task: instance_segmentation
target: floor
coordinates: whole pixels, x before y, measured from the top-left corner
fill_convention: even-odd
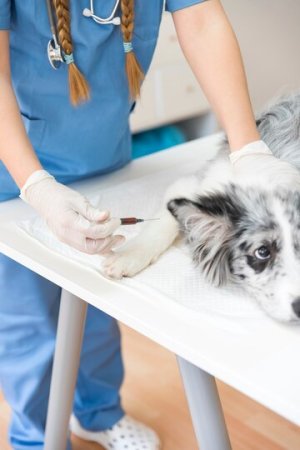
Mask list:
[[[123,400],[125,408],[130,414],[155,428],[163,441],[163,450],[197,450],[189,415],[174,355],[151,341],[126,327],[122,327],[124,355],[127,376],[123,388]],[[218,383],[221,398],[231,439],[233,450],[300,450],[300,429],[248,398],[222,383]],[[0,393],[0,450],[10,450],[6,437],[7,428],[9,419],[9,408]],[[85,442],[73,436],[73,450],[101,450],[100,445]]]

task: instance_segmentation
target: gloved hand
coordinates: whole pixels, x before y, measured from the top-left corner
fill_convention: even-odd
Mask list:
[[[110,251],[112,247],[123,242],[126,239],[122,236],[112,235],[121,223],[119,219],[109,219],[109,211],[101,211],[93,207],[86,198],[77,192],[57,182],[50,174],[43,170],[40,170],[35,172],[30,176],[21,190],[20,197],[34,208],[45,220],[47,224],[54,234],[63,242],[85,253],[94,254],[104,253]]]
[[[293,165],[274,156],[268,146],[261,140],[249,143],[241,149],[230,153],[229,157],[233,167],[235,175],[239,182],[244,183],[250,182],[263,183],[266,188],[276,186],[274,185],[299,188],[300,184],[300,178],[298,170]]]

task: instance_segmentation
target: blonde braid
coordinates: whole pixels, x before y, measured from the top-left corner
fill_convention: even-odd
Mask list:
[[[84,77],[75,64],[73,57],[73,46],[71,32],[69,4],[69,0],[53,0],[57,19],[57,27],[60,44],[62,47],[65,59],[68,65],[69,75],[69,86],[71,103],[75,106],[84,101],[88,100],[90,96],[88,84]]]
[[[121,0],[121,9],[122,13],[121,24],[121,29],[123,36],[123,40],[125,44],[131,44],[126,51],[126,69],[129,86],[130,94],[133,100],[140,95],[140,90],[141,84],[144,78],[144,73],[137,60],[132,48],[132,40],[134,25],[134,0]]]

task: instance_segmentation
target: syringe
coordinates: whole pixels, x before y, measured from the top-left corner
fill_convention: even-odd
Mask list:
[[[144,219],[132,217],[127,217],[125,218],[120,218],[121,222],[121,225],[132,225],[143,222],[147,221],[156,220],[160,220],[159,218],[149,219]]]

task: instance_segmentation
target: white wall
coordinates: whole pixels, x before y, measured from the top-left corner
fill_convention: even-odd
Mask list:
[[[251,98],[255,110],[259,111],[269,100],[278,95],[300,88],[300,0],[221,0],[236,33],[239,41],[245,63]],[[200,117],[209,111],[209,106],[194,76],[189,68],[179,47],[172,19],[170,14],[164,14],[158,45],[150,70],[142,89],[142,96],[131,119],[131,127],[134,132],[193,117],[199,117],[199,124],[193,120],[193,132],[189,134],[193,137],[203,133],[203,122]],[[205,120],[209,125],[206,132],[212,132],[215,126],[211,120]]]
[[[296,88],[300,89],[300,0],[221,0],[237,35],[245,63],[251,97],[255,110],[259,109],[274,96],[278,94],[291,91]]]

